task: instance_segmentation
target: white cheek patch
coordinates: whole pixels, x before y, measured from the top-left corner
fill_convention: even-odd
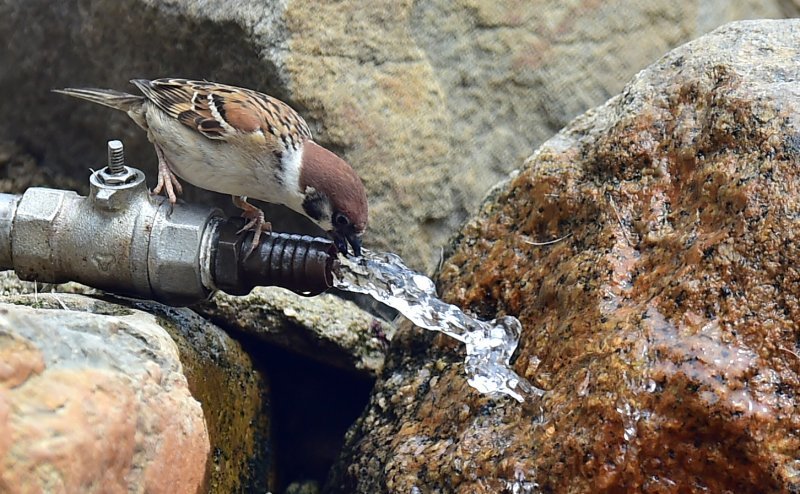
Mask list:
[[[303,194],[305,191],[300,190],[300,178],[303,150],[301,146],[297,151],[289,147],[282,155],[281,162],[281,170],[282,168],[281,178],[286,187],[295,190],[299,193]]]

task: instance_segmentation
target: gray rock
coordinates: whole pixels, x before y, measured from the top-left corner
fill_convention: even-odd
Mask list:
[[[781,17],[780,2],[751,0],[741,2],[705,1],[654,2],[650,0],[565,3],[557,0],[516,1],[452,0],[435,0],[415,3],[410,24],[416,41],[432,64],[434,76],[442,87],[453,128],[447,134],[451,144],[450,162],[459,169],[452,177],[468,195],[464,204],[469,212],[476,206],[484,191],[522,163],[536,147],[554,134],[575,117],[619,92],[631,76],[657,59],[669,49],[733,20],[750,18]]]
[[[246,333],[286,350],[340,369],[358,371],[371,377],[377,376],[382,368],[386,349],[395,329],[391,325],[365,312],[353,303],[330,294],[324,294],[309,298],[276,287],[258,287],[246,296],[235,297],[219,292],[209,301],[193,308],[222,327]]]

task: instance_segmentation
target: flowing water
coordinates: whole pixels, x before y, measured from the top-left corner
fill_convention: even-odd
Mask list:
[[[525,396],[541,396],[543,392],[515,373],[509,366],[509,361],[518,344],[521,328],[520,321],[510,315],[489,321],[481,321],[467,315],[457,307],[442,301],[437,296],[434,284],[430,279],[407,268],[399,257],[390,253],[380,253],[362,250],[362,258],[347,258],[340,256],[339,265],[334,272],[334,286],[346,291],[364,293],[397,310],[417,326],[430,330],[441,332],[465,344],[466,348],[465,370],[468,376],[468,383],[480,392],[491,395],[506,394],[523,403]]]

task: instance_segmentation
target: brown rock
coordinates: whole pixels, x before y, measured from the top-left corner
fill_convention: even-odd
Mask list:
[[[800,277],[797,270],[800,205],[800,81],[800,20],[746,22],[731,24],[674,51],[638,75],[619,96],[580,117],[544,145],[526,162],[524,169],[490,199],[463,231],[440,275],[441,287],[448,300],[486,317],[505,313],[519,315],[525,329],[514,369],[548,391],[544,399],[521,406],[509,399],[490,400],[466,386],[455,345],[408,328],[399,332],[392,347],[400,353],[391,357],[366,412],[350,433],[346,450],[327,487],[327,493],[436,492],[481,493],[512,492],[800,492]],[[535,245],[567,235],[571,236],[550,245]]]
[[[253,359],[238,342],[218,327],[186,308],[170,308],[156,302],[131,302],[135,308],[157,316],[160,326],[165,328],[177,346],[191,395],[202,404],[211,450],[209,458],[208,493],[244,492],[267,492],[275,487],[275,443],[271,435],[272,421],[271,384],[265,374],[256,370]]]
[[[198,492],[204,484],[209,446],[208,436],[200,404],[191,397],[181,367],[176,347],[151,316],[139,312],[123,316],[108,316],[69,311],[55,311],[0,304],[0,385],[0,491],[11,493],[36,492]],[[66,300],[78,296],[62,295]]]

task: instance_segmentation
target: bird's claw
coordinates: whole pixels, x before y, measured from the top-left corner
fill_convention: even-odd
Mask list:
[[[158,175],[157,184],[150,193],[156,195],[164,191],[170,203],[170,215],[174,206],[177,201],[177,194],[183,194],[183,188],[179,181],[177,176],[171,169],[163,153],[157,145],[156,152],[158,159]]]
[[[245,201],[240,201],[250,207],[244,207],[239,204],[236,205],[243,208],[242,217],[249,220],[242,228],[237,231],[237,235],[241,234],[248,231],[253,231],[253,238],[251,243],[245,254],[245,258],[250,256],[258,245],[262,233],[272,233],[272,226],[270,222],[265,221],[264,214],[262,210],[251,205]]]

